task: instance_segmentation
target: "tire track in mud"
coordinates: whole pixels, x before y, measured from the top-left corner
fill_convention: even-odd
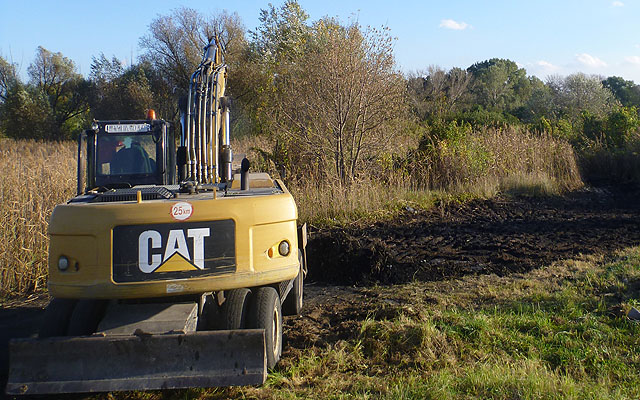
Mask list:
[[[516,272],[522,272],[581,254],[608,254],[618,249],[640,244],[640,189],[587,188],[561,197],[541,198],[512,198],[500,197],[488,200],[475,200],[462,204],[455,204],[417,212],[410,210],[396,219],[365,226],[317,230],[311,234],[308,247],[309,281],[341,285],[397,284],[414,280],[429,281],[458,277],[465,275],[494,273],[500,275]]]

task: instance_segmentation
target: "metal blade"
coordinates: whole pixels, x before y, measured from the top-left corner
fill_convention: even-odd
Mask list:
[[[128,336],[106,336],[36,339],[15,339],[10,342],[10,369],[6,392],[11,395],[28,394],[95,392],[248,385],[263,384],[266,378],[266,357],[264,341],[264,330],[213,331],[179,334]]]

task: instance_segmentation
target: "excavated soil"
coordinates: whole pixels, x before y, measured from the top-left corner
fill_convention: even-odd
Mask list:
[[[309,276],[308,280],[339,285],[397,284],[413,281],[432,281],[472,274],[494,273],[498,275],[526,271],[581,254],[608,253],[616,249],[640,244],[640,190],[591,188],[575,192],[563,197],[543,198],[511,198],[501,197],[439,207],[426,211],[415,211],[410,209],[396,220],[345,229],[325,229],[312,232],[308,248]]]

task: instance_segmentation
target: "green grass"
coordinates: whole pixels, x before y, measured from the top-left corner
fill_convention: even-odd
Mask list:
[[[526,274],[508,277],[484,276],[439,283],[415,283],[399,287],[371,289],[377,293],[379,300],[392,299],[397,308],[394,317],[377,319],[373,315],[362,321],[355,339],[339,341],[324,348],[310,348],[302,351],[269,376],[265,387],[224,390],[217,394],[223,397],[274,398],[341,398],[440,399],[476,398],[507,399],[561,399],[640,398],[640,384],[637,379],[640,369],[640,325],[627,319],[626,310],[637,304],[640,291],[640,248],[627,250],[614,260],[590,259],[563,262]]]

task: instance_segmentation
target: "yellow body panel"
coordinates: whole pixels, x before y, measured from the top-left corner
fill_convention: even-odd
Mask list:
[[[52,214],[49,230],[51,239],[49,253],[49,289],[52,297],[69,298],[102,298],[106,299],[158,297],[199,293],[272,284],[292,279],[298,274],[297,210],[293,199],[282,183],[278,182],[285,193],[216,197],[210,192],[190,195],[181,193],[176,199],[101,203],[73,203],[57,206]],[[236,271],[219,275],[181,279],[119,283],[114,281],[112,269],[113,255],[113,229],[117,226],[180,223],[171,217],[171,207],[178,202],[189,202],[194,209],[187,222],[215,221],[232,219],[235,223],[235,247]],[[178,258],[174,258],[158,270],[166,271],[186,269]],[[289,242],[292,251],[285,257],[280,256],[277,250],[278,244],[284,240]],[[63,272],[58,269],[58,258],[63,255],[70,259],[69,268]]]

